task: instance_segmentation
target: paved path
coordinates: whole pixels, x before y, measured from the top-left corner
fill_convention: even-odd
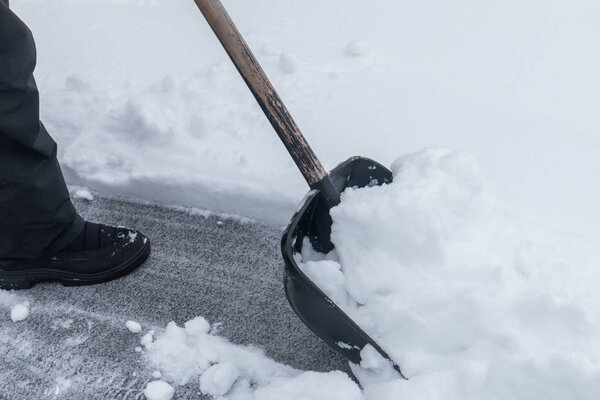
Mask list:
[[[135,227],[148,234],[152,241],[153,251],[149,261],[132,275],[106,284],[76,288],[66,288],[59,284],[39,284],[29,291],[17,293],[31,300],[31,313],[28,319],[20,323],[12,323],[5,309],[0,310],[0,399],[143,399],[142,391],[151,374],[134,348],[139,345],[139,335],[132,335],[125,327],[125,321],[132,319],[160,331],[171,319],[180,324],[200,314],[210,321],[222,323],[222,335],[239,344],[254,344],[263,348],[270,357],[298,368],[325,371],[336,369],[348,371],[345,361],[314,336],[297,318],[286,301],[282,284],[283,267],[279,251],[280,228],[254,223],[243,223],[214,216],[207,218],[153,205],[145,205],[98,197],[92,202],[76,201],[77,208],[85,218],[94,221]],[[202,398],[198,393],[198,383],[194,381],[176,391],[176,399]]]

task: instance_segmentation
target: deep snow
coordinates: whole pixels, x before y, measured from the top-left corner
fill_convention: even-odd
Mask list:
[[[443,146],[473,153],[504,199],[512,203],[520,216],[600,241],[598,172],[600,88],[600,54],[595,50],[600,33],[598,1],[586,0],[567,2],[541,0],[500,2],[469,0],[457,3],[434,0],[428,2],[335,0],[327,1],[257,0],[224,2],[327,169],[353,155],[369,156],[389,166],[397,155],[432,146]],[[69,182],[98,190],[214,210],[284,223],[307,187],[191,0],[12,0],[12,6],[31,27],[36,38],[39,56],[36,76],[41,90],[43,120],[60,144],[60,158]]]
[[[346,189],[341,204],[330,211],[333,219],[332,240],[337,248],[325,257],[314,252],[307,240],[300,264],[305,273],[384,348],[399,365],[410,381],[382,379],[382,373],[353,368],[369,399],[504,399],[508,398],[591,399],[600,397],[600,347],[597,342],[600,331],[600,299],[597,288],[600,277],[600,254],[591,243],[576,236],[557,232],[515,217],[506,205],[499,202],[472,155],[443,149],[430,149],[400,157],[392,166],[394,181],[388,185]],[[377,353],[370,349],[369,359]]]

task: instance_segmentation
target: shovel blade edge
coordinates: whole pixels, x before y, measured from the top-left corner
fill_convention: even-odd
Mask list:
[[[404,377],[399,367],[377,343],[366,333],[300,270],[294,256],[301,252],[304,239],[308,238],[315,249],[325,254],[334,248],[330,238],[332,221],[326,203],[320,196],[319,191],[309,192],[286,228],[282,237],[281,246],[285,264],[284,285],[286,296],[293,310],[304,323],[319,337],[353,363],[359,364],[361,360],[360,351],[368,344],[372,345],[382,356],[391,361],[395,369]],[[381,185],[392,182],[393,175],[387,168],[370,159],[361,157],[353,157],[337,166],[329,174],[336,188],[341,192],[348,187],[363,187],[371,185]]]

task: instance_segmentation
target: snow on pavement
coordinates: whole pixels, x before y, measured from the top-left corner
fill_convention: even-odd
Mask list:
[[[149,204],[125,202],[96,193],[94,202],[76,199],[75,206],[86,219],[135,227],[146,233],[152,241],[153,251],[148,261],[131,275],[105,284],[80,287],[64,287],[59,284],[40,284],[24,292],[0,292],[0,399],[27,399],[104,400],[108,399],[141,400],[148,381],[166,380],[158,370],[142,362],[148,350],[140,341],[154,329],[153,343],[160,338],[168,322],[173,320],[182,326],[197,315],[203,315],[215,325],[220,322],[219,334],[239,345],[260,348],[271,358],[299,370],[315,370],[323,372],[334,370],[350,371],[344,359],[313,335],[290,309],[282,289],[282,264],[278,249],[280,228],[252,222],[224,219],[217,215],[204,216]],[[185,386],[169,382],[176,390],[173,399],[195,399],[210,400],[211,396],[200,394],[200,381],[192,379]],[[10,317],[11,307],[28,301],[32,305],[26,321],[14,323]],[[134,334],[125,326],[128,319],[137,322],[143,330]],[[134,351],[135,346],[140,346],[140,354]]]
[[[275,361],[266,356],[263,351],[253,346],[237,346],[219,335],[203,317],[197,317],[186,322],[182,327],[171,321],[163,332],[147,349],[144,355],[148,368],[159,368],[162,378],[178,386],[192,382],[197,385],[201,393],[217,398],[229,399],[334,400],[355,400],[362,399],[361,391],[356,383],[345,373],[338,371],[325,372],[301,371]],[[149,399],[169,399],[172,387],[164,381],[151,382],[152,387],[144,392],[158,394],[146,395]]]

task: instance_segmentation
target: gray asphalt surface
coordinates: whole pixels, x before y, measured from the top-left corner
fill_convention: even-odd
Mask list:
[[[213,323],[222,322],[221,334],[235,343],[258,345],[272,358],[297,368],[324,371],[335,369],[349,371],[346,362],[309,331],[295,315],[285,299],[282,282],[283,264],[279,251],[280,228],[256,223],[243,223],[214,216],[207,218],[154,205],[145,205],[97,196],[93,202],[75,200],[76,207],[85,218],[93,221],[134,227],[146,233],[151,239],[153,249],[149,261],[130,276],[108,283],[94,286],[67,288],[59,284],[39,284],[30,290],[17,293],[31,301],[30,317],[21,323],[12,323],[6,310],[0,310],[0,399],[144,399],[142,392],[152,373],[134,348],[139,345],[140,335],[129,333],[124,323],[130,319],[142,323],[145,330],[156,329],[158,333],[172,320],[180,324],[200,314]],[[177,388],[175,399],[205,398],[199,394],[197,381]]]

